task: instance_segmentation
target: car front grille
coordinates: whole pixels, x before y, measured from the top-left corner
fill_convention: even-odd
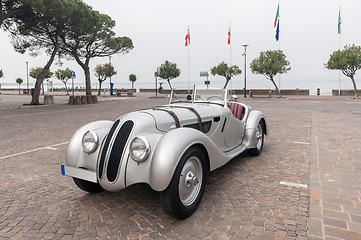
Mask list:
[[[104,165],[106,156],[110,142],[115,131],[120,121],[121,120],[117,120],[113,125],[111,128],[109,133],[106,139],[101,153],[99,165],[98,172],[99,179],[101,179],[103,174]]]
[[[107,177],[109,182],[114,182],[116,179],[120,163],[124,149],[134,125],[134,123],[135,122],[127,120],[121,127],[118,132],[111,150],[107,167]]]

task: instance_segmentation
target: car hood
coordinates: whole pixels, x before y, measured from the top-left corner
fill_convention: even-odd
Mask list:
[[[158,130],[167,132],[168,131],[178,127],[182,127],[186,125],[199,123],[198,119],[200,118],[202,122],[211,120],[215,117],[221,117],[221,110],[222,106],[214,104],[171,104],[169,105],[155,107],[151,109],[143,110],[141,112],[151,115],[154,119]]]

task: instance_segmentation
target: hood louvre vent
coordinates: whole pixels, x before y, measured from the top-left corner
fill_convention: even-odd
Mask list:
[[[109,158],[107,169],[107,177],[109,182],[114,182],[116,179],[121,159],[124,149],[125,146],[128,140],[130,134],[134,125],[134,121],[126,121],[121,127],[118,132],[113,144]]]
[[[120,121],[118,119],[113,125],[111,128],[109,133],[107,137],[103,148],[101,154],[99,166],[98,172],[99,178],[100,180],[102,177],[103,171],[106,154],[108,150],[109,145],[112,137]]]

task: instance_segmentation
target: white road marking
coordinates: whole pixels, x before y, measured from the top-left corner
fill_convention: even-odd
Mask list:
[[[296,142],[298,141],[294,142],[294,144],[301,144],[306,145],[310,145],[310,143],[308,142]]]
[[[0,156],[0,160],[13,157],[23,155],[29,153],[35,152],[41,150],[56,150],[58,149],[53,147],[64,145],[68,143],[69,142],[62,142],[64,143],[60,143],[49,146],[38,148],[22,152],[9,155],[1,157]]]
[[[304,184],[295,183],[289,182],[280,181],[280,184],[283,185],[291,186],[295,187],[304,188],[308,188],[308,185]]]

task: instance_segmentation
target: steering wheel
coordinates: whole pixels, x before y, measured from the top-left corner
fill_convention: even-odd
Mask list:
[[[209,100],[213,98],[218,98],[222,100],[223,100],[223,98],[219,96],[211,96],[206,99]]]

